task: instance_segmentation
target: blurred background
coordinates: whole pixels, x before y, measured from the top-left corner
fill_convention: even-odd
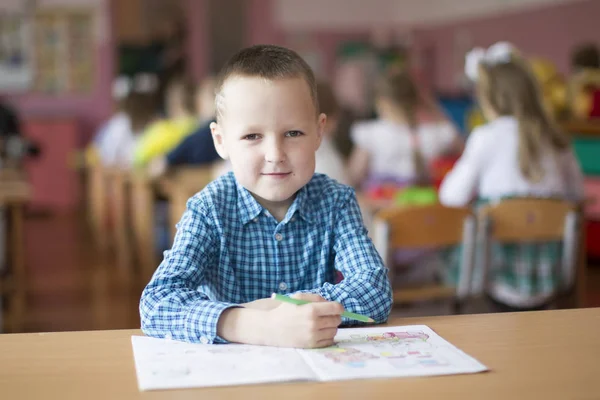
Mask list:
[[[375,117],[374,85],[377,75],[394,68],[409,71],[424,99],[438,107],[463,138],[484,121],[464,72],[465,55],[471,48],[508,40],[527,57],[541,88],[546,108],[570,137],[585,178],[586,195],[579,260],[585,273],[578,283],[581,295],[577,307],[600,306],[600,118],[600,69],[598,51],[600,44],[600,1],[594,0],[163,0],[0,0],[0,288],[3,332],[25,332],[128,328],[139,327],[138,305],[140,293],[172,240],[173,230],[188,198],[228,167],[218,161],[205,126],[213,117],[211,79],[234,52],[248,45],[268,43],[294,48],[311,66],[319,79],[330,87],[335,100],[336,131],[332,141],[344,164],[354,148],[349,132],[354,122]],[[413,316],[453,312],[441,299],[396,306],[394,313]],[[379,208],[391,196],[381,187],[369,192],[365,213]],[[177,152],[172,152],[185,140],[191,140]]]

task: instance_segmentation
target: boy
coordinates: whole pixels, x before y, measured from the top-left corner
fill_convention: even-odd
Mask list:
[[[369,316],[377,322],[384,322],[389,315],[392,299],[386,268],[367,235],[353,190],[319,174],[315,174],[315,153],[320,143],[327,116],[318,113],[315,78],[310,68],[296,53],[281,47],[262,45],[242,50],[225,65],[217,82],[217,122],[210,125],[215,145],[220,156],[230,161],[233,171],[216,180],[188,201],[187,209],[178,225],[178,232],[174,243],[143,293],[140,305],[142,328],[147,335],[204,343],[222,343],[231,342],[288,347],[324,347],[332,344],[344,309]],[[313,302],[303,306],[281,303],[269,298],[273,291]],[[345,279],[337,285],[333,284],[336,269],[341,271]]]

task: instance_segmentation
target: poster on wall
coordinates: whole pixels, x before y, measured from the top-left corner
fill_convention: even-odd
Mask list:
[[[4,92],[21,91],[28,90],[31,86],[33,78],[33,69],[32,60],[30,52],[31,47],[30,26],[27,19],[23,13],[15,12],[0,12],[0,91]]]
[[[75,10],[62,10],[37,12],[34,21],[35,30],[34,39],[35,76],[34,87],[36,91],[47,93],[73,93],[78,94],[91,92],[94,82],[95,64],[93,55],[94,43],[94,34],[93,19],[91,11]]]

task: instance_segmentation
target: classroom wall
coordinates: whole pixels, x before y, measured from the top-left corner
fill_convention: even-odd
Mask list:
[[[581,1],[578,0],[423,0],[318,0],[274,0],[275,17],[279,25],[288,30],[319,30],[370,29],[376,26],[420,25],[467,18],[477,17],[511,11],[543,7],[554,4]]]
[[[59,116],[74,117],[78,119],[81,129],[81,141],[85,142],[92,134],[98,124],[111,114],[112,107],[111,90],[111,85],[113,77],[114,57],[110,24],[110,0],[38,0],[36,5],[40,8],[54,6],[86,6],[93,7],[97,10],[95,31],[96,43],[95,57],[96,61],[96,77],[94,87],[90,94],[82,95],[51,95],[28,92],[16,93],[0,93],[0,97],[7,100],[17,108],[25,117],[32,116]],[[5,4],[3,0],[0,9],[6,6],[21,6],[23,2],[8,0]]]
[[[272,44],[288,46],[300,52],[304,50],[316,49],[320,55],[322,68],[319,74],[325,77],[330,77],[335,63],[335,53],[339,44],[349,41],[368,39],[370,35],[369,30],[363,28],[357,29],[351,29],[347,28],[336,30],[322,29],[324,28],[305,30],[287,30],[282,27],[277,19],[276,12],[276,0],[249,0],[248,11],[247,37],[246,45],[261,44]]]
[[[456,91],[459,87],[458,77],[462,70],[464,51],[454,51],[477,46],[487,46],[499,40],[508,40],[528,54],[540,56],[553,61],[563,73],[569,73],[570,53],[573,47],[581,42],[592,41],[600,45],[600,0],[587,0],[572,3],[550,6],[546,8],[497,16],[466,20],[421,30],[417,29],[413,37],[418,48],[429,48],[431,58],[434,62],[432,77],[435,87],[443,91]]]
[[[208,39],[208,26],[209,22],[208,15],[208,0],[182,0],[188,23],[187,51],[189,55],[189,63],[190,73],[193,79],[197,81],[204,77],[208,72],[210,48],[210,43]]]
[[[297,2],[290,0],[251,0],[248,29],[248,43],[272,43],[293,46],[300,41],[314,46],[322,54],[326,76],[331,73],[335,58],[333,51],[342,41],[373,37],[376,29],[389,30],[390,35],[405,36],[410,40],[418,64],[425,69],[424,80],[430,80],[433,87],[444,92],[453,92],[460,89],[464,53],[473,46],[486,46],[500,40],[509,40],[527,52],[551,59],[556,62],[561,71],[568,72],[570,49],[579,42],[592,40],[600,44],[600,29],[597,24],[600,13],[600,0],[537,1],[519,2],[515,0],[501,2],[494,0],[477,1],[477,7],[463,7],[467,2],[461,2],[461,7],[454,7],[455,3],[434,0],[403,3],[399,6],[397,1],[379,0],[375,2],[345,1],[346,7],[339,7],[340,0]],[[427,16],[423,11],[424,4],[429,6],[437,4],[435,13]],[[319,14],[311,18],[307,17],[308,10],[319,9]],[[454,21],[441,24],[440,19],[444,16]],[[412,15],[414,21],[410,25],[405,18]],[[387,2],[389,6],[376,9]],[[360,23],[355,19],[364,17]],[[499,14],[499,6],[504,7]]]

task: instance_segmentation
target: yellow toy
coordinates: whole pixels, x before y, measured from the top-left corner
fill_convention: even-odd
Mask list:
[[[544,104],[548,112],[556,119],[560,119],[567,109],[567,86],[564,78],[553,63],[548,60],[542,58],[534,57],[529,60],[530,67],[535,77],[540,85]]]

